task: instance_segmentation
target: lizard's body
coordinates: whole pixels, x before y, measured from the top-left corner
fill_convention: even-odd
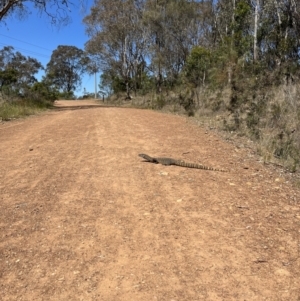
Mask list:
[[[199,164],[194,163],[190,163],[179,160],[177,160],[170,158],[160,158],[150,157],[149,155],[143,154],[139,154],[139,156],[143,158],[147,161],[149,162],[158,164],[159,163],[163,165],[174,165],[183,167],[200,169],[207,170],[220,171],[225,172],[225,170],[209,167]]]

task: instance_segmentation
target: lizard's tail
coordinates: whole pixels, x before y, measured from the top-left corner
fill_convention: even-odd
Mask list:
[[[215,168],[206,166],[200,164],[194,163],[190,163],[182,161],[178,161],[180,162],[177,162],[179,166],[190,168],[194,168],[199,169],[208,170],[217,171],[226,172],[226,170],[220,169]]]

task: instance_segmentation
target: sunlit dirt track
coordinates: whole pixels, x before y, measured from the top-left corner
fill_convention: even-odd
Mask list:
[[[213,133],[198,127],[183,117],[144,110],[100,106],[92,101],[57,101],[55,110],[21,120],[0,123],[0,300],[88,300],[121,301],[156,300],[177,301],[212,300],[300,300],[300,192],[289,183],[280,170],[262,164],[250,150],[236,147],[227,143]],[[139,153],[178,159],[229,170],[225,173],[148,163],[138,156]]]

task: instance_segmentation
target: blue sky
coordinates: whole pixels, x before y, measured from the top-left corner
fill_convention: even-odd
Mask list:
[[[84,15],[80,7],[77,7],[72,7],[70,15],[72,19],[71,23],[69,25],[59,28],[54,27],[50,24],[50,20],[44,14],[40,16],[36,10],[32,10],[31,14],[26,17],[25,19],[21,20],[14,16],[10,16],[0,23],[0,50],[5,46],[12,46],[23,55],[35,58],[45,67],[49,61],[52,53],[59,45],[69,45],[84,49],[84,45],[87,41],[89,37],[85,35],[85,28],[82,22]],[[82,86],[74,93],[77,95],[82,95],[85,87],[88,92],[94,93],[94,76],[85,75],[82,79]],[[86,10],[85,15],[89,13],[89,8],[93,4],[92,0],[87,1],[88,6]],[[35,76],[40,80],[44,73],[45,72],[41,72]],[[99,73],[97,76],[97,83],[99,83]]]

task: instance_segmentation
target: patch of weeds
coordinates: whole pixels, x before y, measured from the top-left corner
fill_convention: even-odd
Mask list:
[[[280,132],[278,136],[273,140],[272,147],[274,149],[273,153],[275,157],[284,161],[287,167],[291,172],[295,172],[296,171],[300,161],[300,151],[296,145],[294,140],[291,136],[287,134],[282,131],[283,132]]]
[[[195,115],[195,102],[192,96],[184,95],[180,94],[179,97],[179,103],[185,110],[188,116],[191,117]]]
[[[212,111],[215,112],[219,110],[220,110],[220,109],[223,104],[223,100],[221,98],[217,98],[212,102],[211,107]]]
[[[35,114],[49,107],[49,103],[34,102],[28,101],[26,101],[22,100],[24,101],[5,102],[0,105],[0,116],[2,120],[7,121],[11,119],[18,118]]]
[[[260,135],[261,129],[260,129],[263,125],[261,122],[261,118],[265,116],[266,110],[266,102],[263,95],[262,99],[261,99],[256,102],[251,102],[250,107],[250,109],[246,117],[246,124],[248,128],[250,131],[250,135],[255,139],[260,139]]]
[[[161,94],[162,95],[158,95],[156,99],[156,107],[157,109],[161,109],[166,105],[166,101],[163,95]]]
[[[287,108],[287,107],[282,104],[278,103],[272,103],[270,107],[270,125],[271,127],[284,128],[286,127],[287,119],[289,118],[286,118],[288,113]]]
[[[270,112],[271,116],[271,122],[272,126],[274,126],[278,124],[278,120],[279,121],[282,114],[282,110],[280,104],[276,103],[272,103],[274,104],[271,104]]]
[[[239,114],[236,110],[232,116],[231,118],[227,120],[225,118],[223,121],[223,127],[225,131],[230,131],[230,132],[239,130],[241,125],[241,121],[239,117]]]
[[[257,113],[256,115],[255,112],[249,112],[246,118],[246,123],[248,128],[249,128],[251,136],[256,139],[258,139],[260,138],[260,134],[259,125],[260,118]]]

